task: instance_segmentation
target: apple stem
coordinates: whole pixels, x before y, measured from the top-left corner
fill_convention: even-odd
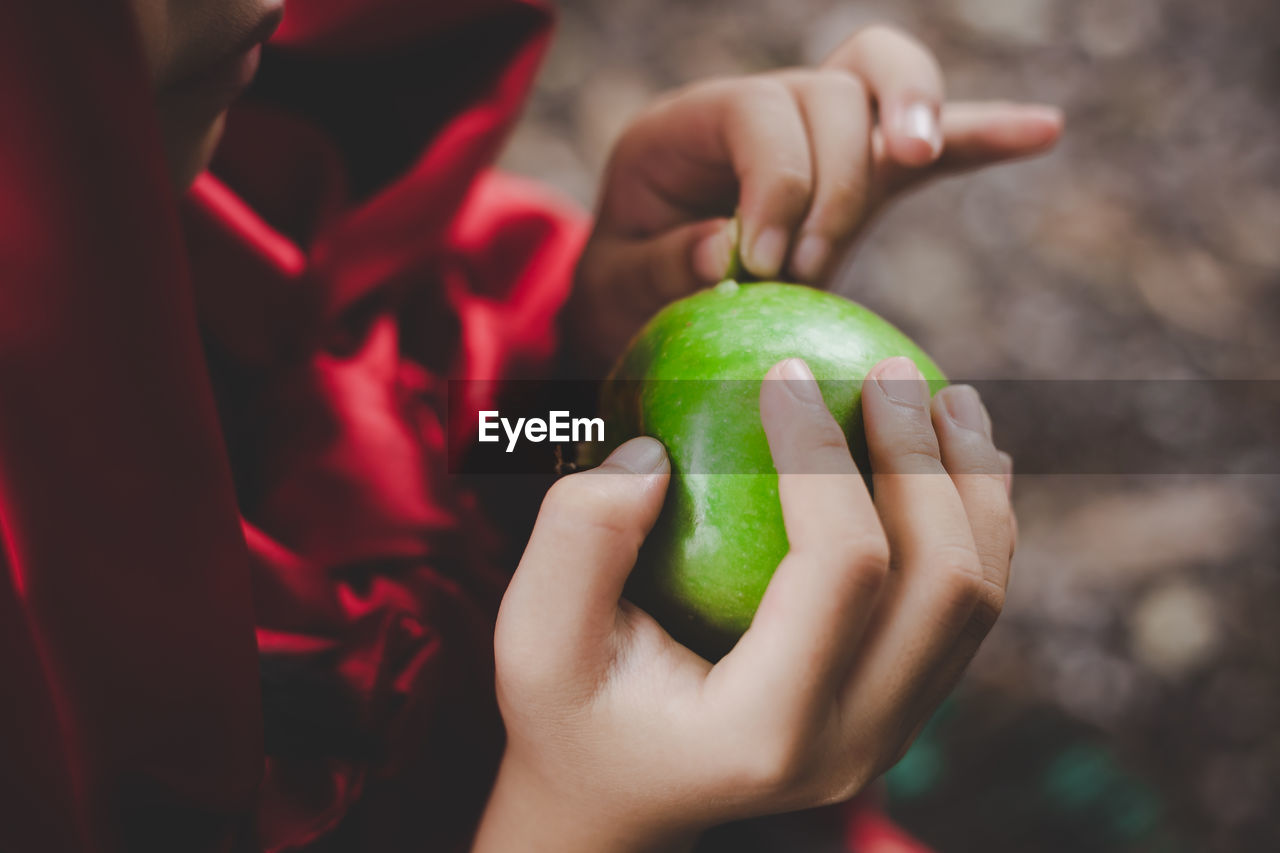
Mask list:
[[[753,281],[754,279],[744,266],[741,256],[741,224],[739,212],[735,212],[730,224],[732,235],[732,240],[728,266],[724,275],[724,280],[742,283]]]

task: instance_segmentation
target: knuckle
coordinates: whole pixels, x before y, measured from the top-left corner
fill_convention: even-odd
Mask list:
[[[807,431],[805,447],[815,454],[837,453],[848,455],[848,442],[843,431],[824,406],[814,403],[810,408],[813,417]]]
[[[876,776],[880,775],[887,772],[895,766],[906,756],[917,737],[917,733],[911,733],[901,740],[901,742],[893,751],[886,754],[886,756],[879,766]]]
[[[989,633],[1003,612],[1006,600],[1006,592],[1002,585],[988,579],[983,579],[978,590],[977,599],[970,617],[970,631],[977,636],[982,637]]]
[[[982,599],[986,583],[976,558],[957,549],[955,553],[940,557],[936,591],[943,609],[944,617],[950,623],[964,624],[971,618]]]
[[[787,208],[802,207],[807,203],[811,192],[811,172],[797,164],[771,164],[769,177],[771,185],[771,190],[778,204]]]
[[[836,241],[840,241],[862,222],[867,211],[868,184],[866,180],[851,170],[848,174],[834,175],[823,179],[820,186],[819,198],[815,199],[813,216],[815,229]]]
[[[866,100],[868,95],[866,85],[860,77],[851,71],[836,68],[823,71],[820,78],[821,85],[827,88],[841,99],[853,101]]]
[[[596,531],[617,537],[625,543],[633,539],[638,549],[640,536],[628,519],[632,516],[621,503],[614,491],[608,488],[602,475],[585,472],[568,476],[556,481],[548,491],[543,501],[541,513],[551,515],[557,523],[567,525],[577,531]]]
[[[867,193],[867,181],[862,177],[854,173],[850,173],[833,178],[824,184],[824,188],[828,196],[829,204],[840,209],[847,208],[859,208]]]
[[[562,513],[572,515],[579,509],[590,507],[592,504],[587,493],[590,487],[586,482],[586,474],[576,473],[562,478],[553,483],[544,497],[542,505],[542,512]]]
[[[521,642],[518,637],[508,630],[504,630],[502,623],[498,624],[494,638],[495,669],[500,676],[527,674],[530,668],[529,664],[537,660],[530,661],[529,644]]]
[[[819,794],[814,803],[815,807],[831,806],[848,801],[863,791],[875,777],[861,764],[855,763],[846,769]]]
[[[993,553],[998,550],[997,543],[1003,543],[1008,535],[1011,511],[1004,493],[1003,483],[999,483],[985,475],[976,475],[983,478],[985,489],[977,492],[971,492],[974,505],[967,511],[979,546],[988,545],[983,551],[991,550]]]
[[[729,76],[721,75],[708,77],[685,83],[656,98],[642,114],[647,119],[655,118],[680,105],[695,103],[704,105],[724,97],[728,93],[732,93],[737,79]]]
[[[879,21],[862,27],[852,36],[852,40],[861,45],[871,43],[888,41],[895,42],[910,38],[903,30],[887,22]]]
[[[990,507],[990,511],[1003,517],[1011,511],[1009,497],[1006,487],[1004,473],[999,467],[999,459],[993,455],[985,454],[982,458],[974,467],[974,473],[981,477],[986,489],[984,494],[986,504]],[[989,444],[986,449],[991,449]]]
[[[935,85],[941,85],[941,70],[934,55],[927,45],[911,33],[897,26],[883,22],[877,22],[861,28],[849,39],[854,51],[866,57],[879,56],[889,53],[912,60],[916,65],[916,71],[927,73]]]
[[[921,401],[914,397],[915,389],[906,384],[907,380],[882,380],[876,394],[878,404],[868,413],[876,419],[893,423],[893,428],[885,431],[887,435],[899,440],[899,443],[918,441],[936,445],[938,440],[933,421],[933,401]]]
[[[768,76],[755,76],[721,81],[717,87],[726,108],[735,119],[749,118],[763,112],[778,111],[791,108],[792,96],[785,84],[779,80]]]
[[[945,442],[957,458],[957,473],[983,474],[989,477],[991,484],[1000,484],[1000,490],[1003,494],[1003,470],[999,457],[991,440],[984,432],[956,429],[950,424],[943,422],[937,432],[940,442]]]
[[[780,475],[799,475],[832,476],[831,472],[848,466],[850,457],[848,444],[843,433],[835,423],[816,422],[789,436],[795,449],[781,454],[774,462]],[[824,411],[823,415],[829,418]]]
[[[898,467],[942,472],[941,447],[926,409],[910,403],[897,403],[892,407],[894,414],[884,428],[877,429],[871,434],[879,439],[883,452],[898,461]]]
[[[775,76],[760,75],[748,78],[748,85],[744,87],[744,94],[761,101],[777,103],[791,101],[791,96],[785,84]]]
[[[553,671],[541,644],[528,641],[527,633],[509,628],[506,623],[500,620],[494,634],[494,654],[495,670],[499,682],[506,691],[526,692],[536,690],[542,685],[557,684],[560,680]]]
[[[746,752],[742,775],[748,786],[764,796],[793,795],[804,783],[810,771],[811,759],[797,738],[790,736],[773,736],[757,739],[755,748]]]
[[[861,205],[867,196],[867,175],[861,174],[855,169],[851,169],[846,174],[835,175],[823,182],[823,191],[827,193],[827,204],[840,209],[851,207],[851,219],[861,219]]]
[[[829,756],[818,783],[815,787],[809,804],[814,807],[833,805],[846,801],[856,796],[875,780],[882,770],[884,762],[880,754],[883,750],[877,743],[860,739],[844,745]]]
[[[890,553],[887,541],[883,535],[874,536],[846,536],[837,546],[837,554],[845,574],[853,585],[861,589],[876,589],[883,583],[889,571],[890,563]]]
[[[824,69],[801,66],[789,68],[774,73],[770,76],[792,90],[806,92],[811,91],[822,83],[828,72]]]
[[[899,445],[905,451],[924,455],[936,460],[940,460],[940,444],[928,412],[923,406],[915,407],[907,403],[904,407],[909,409],[909,417],[905,418],[906,422],[897,437]]]
[[[899,436],[899,443],[888,451],[893,459],[892,467],[897,470],[904,471],[937,472],[939,476],[947,476],[939,470],[941,463],[941,455],[936,443],[923,436],[908,435]]]
[[[829,68],[807,68],[790,70],[779,79],[793,91],[806,98],[815,97],[821,98],[821,103],[826,106],[832,106],[837,103],[866,104],[869,98],[868,90],[862,78],[852,71],[844,68],[833,67]]]

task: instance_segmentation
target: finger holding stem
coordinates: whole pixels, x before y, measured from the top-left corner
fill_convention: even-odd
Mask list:
[[[807,129],[814,172],[814,189],[812,203],[794,239],[794,248],[789,258],[788,272],[795,281],[819,283],[830,270],[869,213],[872,156],[871,131],[872,116],[866,86],[856,75],[840,70],[789,71],[782,78],[795,94]]]

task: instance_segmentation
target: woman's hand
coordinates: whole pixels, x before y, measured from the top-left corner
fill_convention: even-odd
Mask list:
[[[910,36],[888,27],[874,26],[851,36],[820,67],[698,82],[657,102],[630,125],[614,149],[606,174],[594,232],[581,260],[566,327],[577,355],[607,366],[634,332],[662,305],[718,280],[725,273],[735,239],[730,218],[736,209],[740,215],[742,261],[754,277],[821,283],[878,209],[900,192],[929,178],[1034,154],[1052,146],[1061,131],[1061,114],[1051,107],[977,102],[944,104],[942,73],[930,52]]]
[[[804,362],[792,359],[773,367],[762,386],[760,410],[776,466],[790,552],[778,567],[749,631],[715,666],[675,642],[649,616],[620,597],[639,548],[661,509],[670,469],[660,443],[641,437],[622,446],[599,468],[562,479],[550,491],[499,614],[496,638],[498,697],[508,736],[507,752],[475,846],[476,851],[625,851],[678,849],[708,826],[745,817],[846,800],[894,763],[958,677],[1001,610],[1015,534],[1007,490],[1007,459],[993,447],[987,415],[972,387],[951,386],[929,401],[927,386],[910,360],[899,358],[880,363],[863,385],[865,422],[874,480],[874,501]]]

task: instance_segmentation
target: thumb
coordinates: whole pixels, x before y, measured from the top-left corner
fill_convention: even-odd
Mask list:
[[[580,664],[591,656],[606,654],[624,584],[635,563],[639,548],[660,513],[669,476],[669,461],[660,441],[642,436],[619,446],[599,467],[558,480],[545,496],[532,535],[503,601],[496,642],[506,650],[537,650],[539,660],[553,665]]]

